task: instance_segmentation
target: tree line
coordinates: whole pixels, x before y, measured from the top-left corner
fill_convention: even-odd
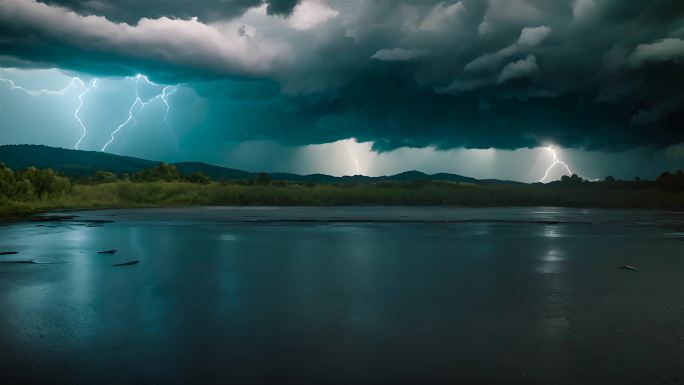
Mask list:
[[[48,169],[28,168],[17,172],[0,163],[0,216],[29,215],[34,212],[59,208],[132,207],[162,205],[407,205],[513,206],[602,207],[684,209],[684,174],[680,171],[674,173],[666,172],[653,181],[638,179],[624,182],[608,176],[602,181],[587,181],[576,175],[566,176],[555,182],[528,184],[514,183],[480,184],[424,180],[339,183],[320,183],[272,180],[270,175],[261,172],[246,180],[214,180],[208,175],[200,172],[184,175],[174,165],[162,164],[130,174],[117,174],[107,171],[99,171],[88,177],[70,178]]]
[[[664,172],[657,177],[656,180],[645,180],[638,177],[631,181],[619,180],[611,176],[607,176],[601,181],[590,181],[582,178],[575,174],[570,176],[566,175],[562,176],[560,180],[548,183],[547,186],[565,188],[569,187],[606,188],[631,189],[658,189],[663,191],[675,193],[684,192],[684,174],[681,169],[674,173]]]
[[[127,182],[141,183],[148,182],[184,182],[202,185],[207,185],[213,182],[212,178],[207,174],[202,172],[196,172],[185,175],[178,171],[174,165],[163,163],[150,168],[141,170],[130,175],[125,173],[118,174],[108,171],[96,171],[92,176],[83,178],[69,178],[50,169],[40,169],[33,167],[15,171],[7,167],[4,163],[0,163],[0,196],[13,200],[23,200],[44,199],[62,195],[70,191],[74,185],[83,184],[97,184]],[[236,181],[236,183],[265,185],[272,182],[270,175],[263,173],[258,173],[251,179],[243,181]]]

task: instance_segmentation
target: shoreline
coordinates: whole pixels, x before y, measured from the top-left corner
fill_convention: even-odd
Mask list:
[[[46,214],[54,213],[75,212],[73,211],[84,212],[107,210],[132,210],[137,209],[190,208],[194,207],[205,208],[248,208],[253,207],[326,208],[363,207],[412,208],[461,208],[476,209],[499,208],[525,208],[538,207],[549,208],[582,209],[621,210],[642,210],[657,211],[669,213],[684,213],[681,209],[677,208],[647,207],[617,207],[593,206],[528,205],[449,205],[437,204],[433,205],[419,204],[414,205],[398,204],[329,204],[317,205],[295,204],[244,204],[240,205],[230,204],[182,204],[174,205],[134,204],[132,205],[118,205],[86,206],[63,207],[51,209],[43,209],[29,212],[25,215],[0,215],[0,224],[12,222],[33,221],[31,220],[40,221],[40,218]]]
[[[612,210],[626,210],[630,211],[645,210],[676,214],[684,214],[684,210],[677,208],[647,207],[616,207],[594,206],[527,205],[451,205],[437,204],[433,205],[419,204],[414,205],[398,204],[330,204],[317,205],[297,204],[244,204],[240,205],[232,204],[180,204],[174,205],[132,204],[127,205],[80,206],[68,207],[62,207],[51,209],[43,209],[29,212],[25,215],[0,215],[0,224],[31,221],[40,222],[51,216],[46,214],[57,214],[52,216],[58,217],[60,213],[77,212],[86,212],[108,210],[126,210],[149,209],[180,208],[274,208],[278,207],[297,208],[332,208],[375,207],[398,208],[454,208],[477,209],[506,208],[533,208],[531,207],[562,209],[589,209]]]
[[[209,218],[209,223],[236,224],[284,224],[299,225],[342,224],[376,225],[389,224],[423,224],[446,225],[471,224],[514,225],[576,225],[585,226],[619,224],[642,224],[642,218],[648,217],[650,224],[667,225],[661,218],[668,217],[675,227],[684,224],[684,211],[656,209],[589,208],[550,206],[492,206],[486,207],[452,206],[340,205],[333,206],[255,205],[166,205],[164,206],[108,207],[77,209],[64,208],[36,213],[29,216],[0,218],[0,227],[22,224],[48,225],[52,226],[71,223],[102,224],[129,220],[134,217],[136,221],[152,221],[161,219],[181,225],[192,222],[197,218]],[[591,218],[599,214],[603,219],[597,222]]]

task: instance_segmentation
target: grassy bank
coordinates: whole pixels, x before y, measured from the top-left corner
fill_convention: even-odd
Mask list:
[[[539,185],[466,185],[451,183],[438,183],[374,185],[314,185],[284,184],[248,185],[212,182],[207,184],[198,184],[187,182],[135,182],[125,181],[90,185],[75,185],[68,191],[59,194],[26,200],[12,200],[0,196],[0,216],[22,216],[45,210],[108,207],[142,207],[160,205],[364,205],[443,205],[484,206],[551,206],[684,209],[684,194],[664,192],[657,189],[636,190],[620,189],[558,188]]]
[[[91,177],[73,180],[49,170],[31,168],[16,172],[0,165],[0,217],[25,216],[37,212],[58,209],[137,207],[176,205],[293,205],[312,206],[335,205],[454,205],[478,207],[489,206],[556,206],[579,207],[684,209],[684,174],[664,174],[656,181],[619,181],[609,178],[602,182],[586,182],[576,176],[565,177],[560,181],[547,184],[471,184],[441,181],[385,182],[368,183],[322,184],[274,181],[263,173],[251,180],[231,181],[213,181],[203,174],[182,175],[172,166],[162,164],[156,167],[130,176],[99,172]]]

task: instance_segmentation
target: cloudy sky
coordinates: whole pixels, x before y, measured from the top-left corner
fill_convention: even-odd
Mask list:
[[[454,172],[476,177],[537,181],[553,162],[553,153],[544,147],[552,145],[573,171],[590,179],[612,175],[622,178],[653,177],[666,169],[684,168],[684,1],[678,0],[373,0],[0,0],[0,144],[31,143],[110,152],[166,161],[197,160],[250,170],[380,175],[415,169],[427,172]],[[554,167],[551,178],[562,175],[564,167]]]

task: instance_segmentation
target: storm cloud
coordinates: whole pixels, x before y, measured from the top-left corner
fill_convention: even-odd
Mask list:
[[[163,17],[187,19],[197,17],[204,21],[213,21],[236,17],[240,15],[250,8],[266,5],[267,14],[285,16],[289,15],[297,4],[299,0],[160,0],[47,0],[43,3],[65,7],[84,15],[94,15],[103,16],[114,22],[124,22],[130,24],[135,24],[142,18],[159,18]]]
[[[321,144],[351,138],[371,143],[375,150],[386,151],[401,147],[468,148],[520,148],[547,144],[590,149],[622,149],[644,146],[666,147],[684,141],[684,103],[681,93],[684,81],[684,3],[680,0],[469,0],[454,1],[398,0],[374,1],[332,0],[156,1],[0,0],[0,67],[55,68],[98,76],[129,76],[140,72],[161,83],[184,83],[201,101],[185,122],[189,137],[209,143],[270,140],[289,145]]]

